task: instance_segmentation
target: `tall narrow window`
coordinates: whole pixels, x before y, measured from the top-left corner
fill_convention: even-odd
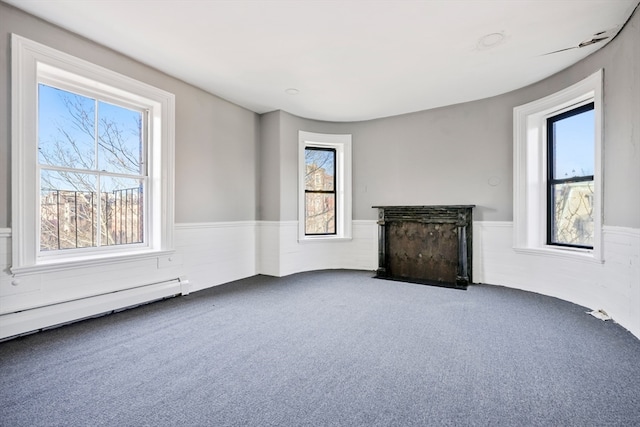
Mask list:
[[[547,243],[552,245],[593,248],[594,232],[594,170],[595,148],[594,104],[593,102],[551,117],[547,119],[548,168],[547,191],[548,200]]]
[[[336,235],[336,150],[332,148],[306,147],[305,152],[305,235]]]
[[[519,253],[560,257],[598,263],[603,261],[602,231],[603,203],[602,163],[603,143],[603,70],[599,70],[590,76],[556,93],[514,108],[514,249]]]
[[[351,134],[322,134],[299,131],[298,170],[298,242],[304,242],[351,239],[352,224],[351,165]]]
[[[145,236],[145,216],[144,197],[147,178],[145,164],[146,142],[143,112],[40,83],[38,93],[38,161],[40,181],[40,251],[46,251],[143,243]]]

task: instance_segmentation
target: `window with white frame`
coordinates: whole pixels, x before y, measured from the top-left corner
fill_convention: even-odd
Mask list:
[[[87,263],[107,257],[155,255],[171,249],[173,222],[173,147],[174,95],[19,36],[13,35],[12,77],[13,105],[12,165],[13,169],[13,249],[12,272],[17,273],[76,263]]]
[[[602,165],[602,69],[587,78],[562,91],[514,109],[514,248],[520,252],[572,257],[600,262],[602,258]]]
[[[299,241],[307,240],[351,238],[351,135],[321,134],[299,131]]]

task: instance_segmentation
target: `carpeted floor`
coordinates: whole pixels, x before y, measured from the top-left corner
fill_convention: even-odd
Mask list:
[[[374,279],[369,271],[319,271],[278,278],[258,276],[176,298],[0,343],[0,425],[5,426],[442,426],[571,426],[640,425],[640,341],[614,322],[604,322],[586,314],[586,308],[545,296],[489,285],[474,285],[465,291]]]

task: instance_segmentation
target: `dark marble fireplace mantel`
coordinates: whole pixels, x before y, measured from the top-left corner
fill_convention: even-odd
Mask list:
[[[378,211],[379,266],[375,277],[380,278],[464,289],[472,282],[472,212],[475,205],[447,205],[445,206],[374,206]]]

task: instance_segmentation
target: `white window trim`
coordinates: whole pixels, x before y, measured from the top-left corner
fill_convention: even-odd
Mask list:
[[[602,174],[603,84],[603,70],[600,70],[583,80],[561,91],[541,99],[514,108],[514,249],[520,253],[560,257],[587,261],[602,262],[602,220],[603,214]],[[594,182],[594,240],[593,249],[570,248],[547,245],[545,236],[547,224],[546,203],[546,153],[547,149],[546,136],[546,118],[587,103],[594,102],[595,136]]]
[[[298,242],[329,241],[352,240],[352,150],[351,146],[352,134],[322,134],[303,131],[299,131],[298,170]],[[305,177],[306,173],[305,162],[305,149],[308,147],[331,148],[336,149],[336,173],[338,177],[336,192],[337,201],[336,224],[336,235],[305,235]]]
[[[13,274],[24,274],[95,265],[125,259],[152,257],[173,251],[174,203],[174,147],[175,95],[12,33],[12,238],[12,263],[11,270]],[[149,155],[150,164],[148,192],[152,195],[152,205],[149,210],[147,221],[152,224],[149,229],[148,244],[138,248],[122,247],[104,251],[87,251],[80,254],[74,251],[58,256],[38,257],[39,239],[38,223],[37,130],[37,84],[41,73],[50,78],[60,78],[67,84],[77,84],[86,90],[93,90],[99,93],[110,92],[121,98],[128,98],[137,104],[145,104],[149,111]]]

